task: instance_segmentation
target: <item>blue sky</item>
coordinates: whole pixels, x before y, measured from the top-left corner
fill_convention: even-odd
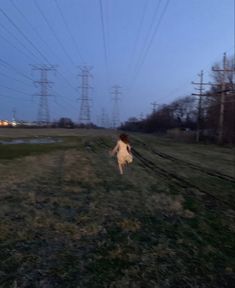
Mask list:
[[[12,119],[12,110],[16,109],[16,118],[27,120],[37,120],[39,103],[39,96],[32,96],[40,91],[32,82],[40,79],[40,73],[32,70],[32,65],[50,64],[57,65],[57,73],[48,73],[48,80],[55,83],[48,91],[54,95],[48,99],[50,119],[55,120],[61,117],[68,117],[77,123],[79,118],[80,104],[79,98],[80,94],[80,67],[84,65],[92,66],[90,84],[93,87],[90,92],[91,101],[91,117],[93,122],[98,122],[103,108],[112,119],[113,100],[112,91],[112,85],[121,85],[121,92],[119,104],[120,120],[124,121],[131,117],[145,116],[152,111],[151,103],[166,104],[179,97],[189,95],[195,91],[191,81],[198,81],[198,73],[204,69],[205,81],[210,81],[211,67],[217,62],[221,63],[224,51],[230,57],[234,55],[234,0],[0,0],[0,39],[1,43],[0,54],[0,119]]]

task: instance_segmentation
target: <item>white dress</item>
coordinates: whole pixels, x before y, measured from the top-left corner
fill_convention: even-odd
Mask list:
[[[124,165],[122,164],[130,163],[134,160],[133,159],[131,152],[130,154],[131,148],[130,144],[125,143],[121,140],[118,140],[118,141],[113,151],[115,154],[117,151],[117,157],[118,163]]]

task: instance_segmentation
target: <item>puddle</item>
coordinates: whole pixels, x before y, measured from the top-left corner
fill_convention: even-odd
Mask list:
[[[5,140],[0,140],[0,144],[46,144],[62,142],[62,140],[61,139],[57,139],[48,137],[49,138],[41,138],[25,139],[21,139]]]

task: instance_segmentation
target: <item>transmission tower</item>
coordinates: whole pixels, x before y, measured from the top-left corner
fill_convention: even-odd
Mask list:
[[[141,122],[144,118],[143,112],[141,112],[139,118],[139,119]]]
[[[155,102],[151,103],[152,107],[153,105],[152,113],[155,113],[156,111],[156,107],[160,105]]]
[[[120,98],[118,96],[122,93],[119,91],[121,88],[121,87],[117,85],[114,85],[112,88],[112,93],[114,96],[112,100],[113,100],[113,105],[112,122],[112,128],[117,128],[120,123],[119,112],[119,102]]]
[[[90,107],[90,103],[88,103],[92,100],[89,97],[89,90],[93,87],[89,86],[89,78],[93,76],[91,74],[90,72],[92,68],[93,67],[83,66],[83,67],[79,67],[81,71],[81,73],[79,76],[81,79],[81,86],[79,87],[81,90],[81,96],[79,99],[81,102],[80,109],[79,122],[82,123],[87,124],[91,122]]]
[[[108,125],[107,120],[107,116],[106,112],[104,108],[102,108],[101,113],[100,122],[100,126],[104,128],[107,128]]]
[[[50,121],[48,103],[48,96],[52,96],[54,95],[48,93],[49,88],[51,88],[51,87],[54,82],[50,81],[48,81],[47,76],[48,76],[48,72],[52,71],[56,72],[56,69],[54,65],[48,65],[42,64],[44,65],[32,65],[32,70],[39,71],[40,73],[40,80],[34,82],[36,86],[40,86],[40,92],[34,95],[40,97],[39,101],[38,118],[38,122],[39,126],[48,125]]]
[[[12,121],[16,121],[16,110],[17,109],[13,108],[12,113]]]
[[[15,107],[12,111],[12,125],[15,126],[16,126],[16,112]]]

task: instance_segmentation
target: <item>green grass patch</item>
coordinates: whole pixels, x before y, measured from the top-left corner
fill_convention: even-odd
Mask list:
[[[52,152],[50,151],[61,150],[66,149],[66,146],[61,144],[12,144],[8,145],[3,144],[5,145],[0,145],[0,159],[10,160],[31,155],[37,155]]]

